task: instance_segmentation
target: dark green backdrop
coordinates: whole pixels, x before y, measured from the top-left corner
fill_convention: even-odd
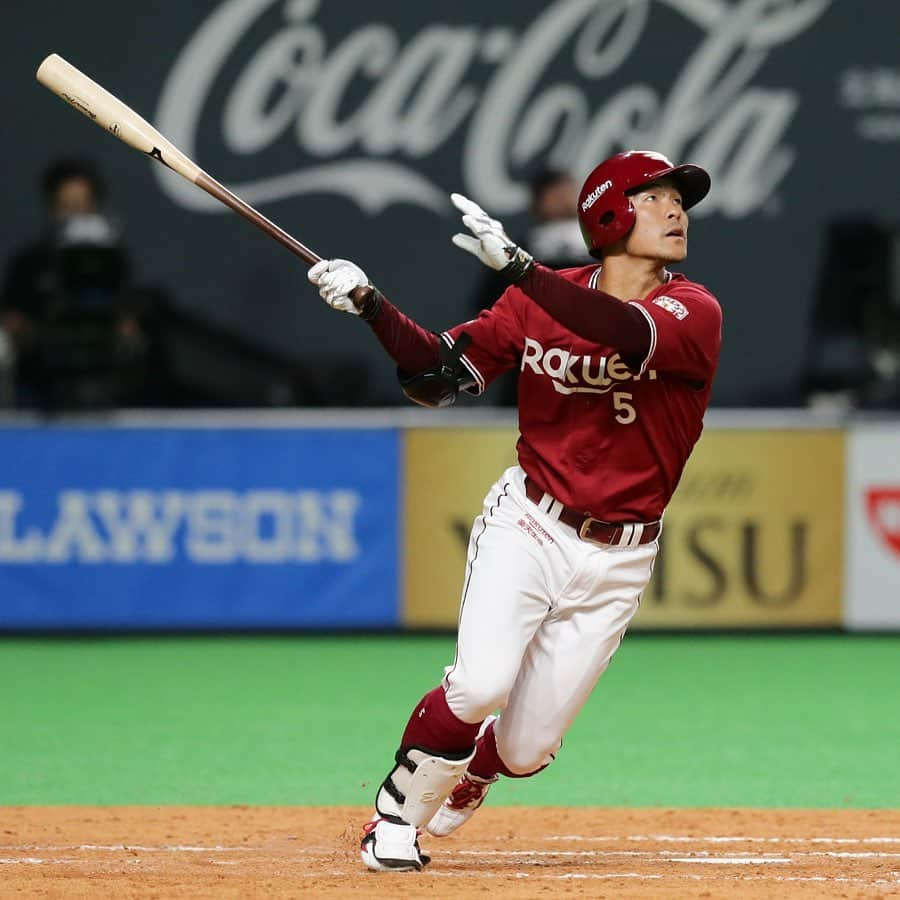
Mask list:
[[[7,213],[0,224],[0,258],[37,231],[41,223],[36,182],[44,165],[58,155],[89,155],[100,162],[110,181],[110,206],[123,223],[142,281],[163,284],[182,305],[324,370],[340,355],[370,361],[373,376],[357,389],[368,400],[402,401],[392,371],[366,330],[323,306],[297,260],[232,215],[193,207],[207,196],[174,177],[163,182],[156,167],[96,128],[36,83],[33,73],[46,53],[59,52],[142,113],[208,170],[323,255],[353,257],[390,297],[434,330],[468,319],[481,267],[449,244],[458,222],[446,195],[454,189],[473,196],[518,234],[526,224],[526,180],[545,164],[570,166],[579,178],[602,158],[624,147],[652,147],[712,169],[714,190],[696,212],[686,272],[722,298],[727,334],[713,401],[720,405],[787,401],[796,395],[825,226],[833,217],[859,214],[893,222],[898,144],[896,82],[900,5],[894,0],[797,0],[788,4],[755,0],[555,0],[461,0],[447,7],[397,0],[372,5],[278,0],[196,0],[190,3],[83,0],[79,4],[7,3],[3,12],[7,40],[0,64],[0,103],[5,112],[4,160],[0,183]],[[340,77],[341,59],[352,62]]]

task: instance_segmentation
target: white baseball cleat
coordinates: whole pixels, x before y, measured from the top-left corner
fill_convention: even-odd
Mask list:
[[[420,852],[417,829],[412,825],[391,822],[376,815],[371,821],[364,826],[360,852],[363,863],[372,871],[389,871],[394,872],[421,871],[431,858]]]
[[[498,776],[486,780],[470,774],[464,774],[451,793],[434,815],[427,825],[427,830],[431,835],[439,837],[447,836],[467,822],[482,804],[491,785],[498,780]]]

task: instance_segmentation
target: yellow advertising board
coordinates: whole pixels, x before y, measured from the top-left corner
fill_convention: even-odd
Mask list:
[[[843,524],[844,436],[840,431],[746,430],[707,430],[695,449],[664,519],[661,551],[633,627],[682,627],[691,628],[839,626],[843,588]]]
[[[474,519],[481,513],[483,499],[496,479],[517,460],[515,448],[518,432],[515,427],[490,428],[473,427],[453,430],[440,428],[407,430],[405,437],[405,545],[406,565],[404,626],[420,628],[456,627],[469,532]]]
[[[633,628],[823,627],[840,625],[843,576],[843,516],[844,438],[840,431],[748,430],[707,430],[693,454],[665,518],[660,555]],[[406,534],[405,625],[416,628],[455,627],[463,578],[469,529],[491,484],[515,458],[515,428],[414,429],[406,433]]]

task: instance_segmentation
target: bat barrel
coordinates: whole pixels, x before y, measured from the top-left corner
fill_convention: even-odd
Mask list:
[[[51,54],[43,60],[36,73],[38,81],[120,140],[163,164],[206,191],[218,200],[248,220],[310,265],[320,262],[320,257],[206,173],[136,112],[57,54]]]

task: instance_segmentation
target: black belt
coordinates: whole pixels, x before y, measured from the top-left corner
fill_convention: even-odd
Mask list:
[[[602,544],[621,546],[634,546],[646,544],[656,540],[660,533],[662,525],[660,521],[645,523],[618,523],[608,522],[588,516],[584,513],[553,501],[560,510],[557,517],[554,510],[543,510],[567,525],[575,529],[581,539]],[[528,499],[539,506],[547,495],[529,476],[524,476],[525,492]]]

